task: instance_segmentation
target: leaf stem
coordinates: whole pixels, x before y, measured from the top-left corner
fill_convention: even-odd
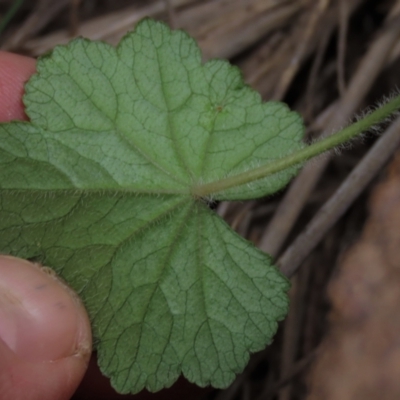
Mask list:
[[[400,94],[376,110],[367,115],[362,119],[338,132],[330,136],[316,142],[307,147],[286,156],[282,158],[245,172],[212,182],[195,186],[192,190],[193,195],[199,197],[205,197],[222,192],[229,189],[253,182],[296,165],[301,164],[310,159],[332,149],[346,142],[384,120],[394,112],[400,108]]]

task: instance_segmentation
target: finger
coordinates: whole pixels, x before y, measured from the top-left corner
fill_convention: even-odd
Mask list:
[[[0,51],[0,121],[21,120],[27,118],[24,112],[24,106],[22,100],[24,89],[24,84],[35,71],[36,61],[31,58],[10,53]]]
[[[70,398],[81,380],[87,367],[91,350],[91,337],[90,324],[85,310],[75,294],[47,270],[23,260],[11,257],[0,256],[0,399],[27,400],[58,400]]]

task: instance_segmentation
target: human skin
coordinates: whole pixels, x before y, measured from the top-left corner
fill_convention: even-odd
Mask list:
[[[86,311],[76,294],[55,276],[50,270],[24,260],[7,256],[0,256],[0,400],[57,400],[70,399],[85,374],[91,354],[92,342],[90,324]],[[35,60],[29,58],[0,51],[0,123],[16,119],[26,119],[22,102],[23,85],[35,71]]]

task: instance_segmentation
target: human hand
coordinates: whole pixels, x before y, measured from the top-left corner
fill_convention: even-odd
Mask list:
[[[0,400],[57,400],[70,399],[83,377],[89,361],[92,343],[90,325],[86,311],[76,295],[51,272],[29,262],[12,257],[0,256]],[[16,119],[26,119],[22,102],[23,85],[35,71],[35,60],[0,51],[0,121],[4,122]]]

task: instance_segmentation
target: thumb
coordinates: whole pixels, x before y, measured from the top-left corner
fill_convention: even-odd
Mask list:
[[[70,398],[84,375],[89,360],[91,349],[91,334],[89,321],[85,309],[71,289],[62,283],[47,269],[20,259],[0,255],[0,400],[12,399],[17,400],[58,400]]]

